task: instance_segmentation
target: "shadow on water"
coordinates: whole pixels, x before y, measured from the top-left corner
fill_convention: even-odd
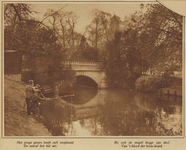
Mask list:
[[[70,124],[71,120],[71,117],[74,115],[75,111],[73,107],[69,105],[64,103],[61,99],[57,98],[59,99],[54,99],[56,100],[42,102],[41,106],[40,107],[40,112],[41,116],[40,117],[40,121],[43,122],[43,123],[52,134],[54,136],[64,136],[67,131],[68,133],[68,130],[64,127],[64,123]]]
[[[59,98],[53,101],[49,101],[43,102],[40,109],[44,124],[52,134],[52,135],[57,136],[57,135],[62,136],[182,136],[182,104],[181,100],[175,101],[168,101],[160,99],[157,94],[147,94],[121,89],[123,90],[98,90],[85,88],[77,86],[76,88],[72,86],[71,90],[68,90],[69,94],[72,92],[77,96],[73,101],[73,105],[70,104],[68,99],[64,100],[60,99]],[[80,102],[76,101],[80,100]]]

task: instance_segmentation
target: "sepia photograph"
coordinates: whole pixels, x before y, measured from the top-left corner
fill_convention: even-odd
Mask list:
[[[177,138],[184,136],[184,102],[182,101],[184,68],[183,37],[184,17],[155,1],[149,2],[142,1],[136,2],[41,2],[7,2],[2,2],[3,24],[2,38],[3,48],[1,51],[1,69],[4,89],[1,96],[3,111],[2,115],[3,127],[3,137],[53,137],[57,136],[64,137],[163,137],[172,137]]]

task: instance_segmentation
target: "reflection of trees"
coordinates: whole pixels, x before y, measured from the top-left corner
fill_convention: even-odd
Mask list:
[[[178,135],[182,135],[182,121],[181,110],[181,106],[169,106],[169,112],[162,109],[163,110],[158,113],[157,112],[156,122],[157,120],[156,130],[160,136],[161,135],[171,136],[173,135],[177,136]],[[177,114],[176,109],[178,109],[180,113],[178,113]]]
[[[81,119],[80,122],[80,124],[83,128],[85,125],[85,119]]]
[[[160,100],[156,95],[152,94],[144,94],[140,93],[136,94],[136,95],[134,99],[138,107],[144,111],[153,112],[155,115],[153,119],[153,126],[156,132],[155,135],[164,135],[168,136],[173,135],[182,135],[182,123],[181,112],[182,112],[181,108],[182,107],[175,104],[177,102],[164,101]]]
[[[55,99],[57,100],[43,102],[40,108],[40,112],[43,118],[44,118],[43,123],[52,134],[54,136],[58,136],[62,135],[62,136],[69,132],[70,128],[69,127],[71,124],[71,119],[70,115],[73,114],[74,114],[74,109],[71,110],[71,107],[67,105],[65,105],[59,100],[61,99]],[[68,124],[67,125],[67,126],[64,125]]]
[[[132,97],[123,96],[123,99],[128,99],[122,101],[121,97],[115,97],[115,99],[108,99],[105,105],[100,107],[102,115],[97,115],[87,119],[84,119],[83,124],[84,128],[90,131],[92,135],[106,135],[119,136],[117,135],[124,136],[160,136],[167,135],[165,136],[178,135],[182,134],[181,110],[181,106],[170,105],[167,101],[160,101],[155,95],[141,94],[136,94],[133,100]]]
[[[115,136],[119,135],[124,136],[139,135],[143,135],[154,134],[155,129],[153,128],[152,124],[154,116],[154,115],[155,114],[144,111],[145,112],[135,111],[120,111],[120,115],[114,113],[111,115],[107,115],[99,119],[101,125],[102,124],[104,135],[115,135]]]
[[[80,120],[80,124],[85,130],[88,130],[90,134],[91,135],[95,135],[99,136],[103,135],[102,131],[103,131],[101,126],[100,125],[98,121],[100,117],[96,115],[97,116],[93,116],[90,118],[88,118]],[[84,122],[84,124],[81,124],[82,122],[83,120]]]

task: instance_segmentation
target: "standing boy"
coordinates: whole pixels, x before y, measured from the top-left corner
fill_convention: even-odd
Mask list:
[[[34,83],[33,80],[29,80],[29,84],[27,85],[26,86],[26,97],[27,111],[28,115],[31,115],[30,110],[31,112],[31,108],[30,103],[32,99],[34,92],[34,88],[33,87]]]

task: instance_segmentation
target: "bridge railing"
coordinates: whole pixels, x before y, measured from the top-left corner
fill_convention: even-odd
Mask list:
[[[71,64],[72,69],[77,70],[100,70],[101,68],[101,66],[102,62],[100,61],[95,61],[81,60],[65,60],[61,62],[63,63],[63,64],[67,66],[67,65]]]

